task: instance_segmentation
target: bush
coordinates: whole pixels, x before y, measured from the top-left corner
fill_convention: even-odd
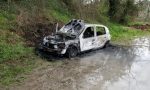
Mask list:
[[[127,23],[132,21],[133,22],[135,17],[136,17],[138,13],[138,9],[136,3],[135,5],[135,0],[124,0],[126,1],[118,0],[109,0],[109,5],[110,9],[109,7],[109,13],[110,19],[116,22],[122,23],[123,24],[127,24]]]

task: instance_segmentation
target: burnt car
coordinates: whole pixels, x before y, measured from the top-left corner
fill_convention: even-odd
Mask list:
[[[67,55],[69,57],[73,57],[77,55],[78,53],[93,49],[95,49],[105,47],[108,45],[111,38],[109,31],[109,30],[106,26],[97,24],[88,24],[83,22],[85,21],[81,20],[77,20],[73,19],[67,24],[62,27],[59,31],[57,29],[55,34],[44,37],[41,48],[42,49],[46,51],[52,52],[63,55]]]

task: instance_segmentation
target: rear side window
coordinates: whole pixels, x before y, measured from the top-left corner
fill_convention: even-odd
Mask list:
[[[106,34],[106,31],[104,27],[96,27],[96,30],[97,36],[104,35]]]

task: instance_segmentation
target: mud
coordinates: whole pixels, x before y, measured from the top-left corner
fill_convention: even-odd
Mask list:
[[[150,28],[150,24],[147,24],[143,25],[135,25],[129,26],[136,29],[145,30],[149,30]]]
[[[146,38],[142,37],[144,38],[140,38],[133,40],[132,44],[127,46],[128,47],[122,46],[116,46],[118,45],[113,46],[113,45],[105,49],[95,50],[97,51],[91,51],[87,53],[82,54],[75,58],[68,60],[64,58],[57,61],[44,61],[46,62],[53,63],[53,65],[45,64],[41,65],[38,69],[34,70],[34,72],[27,76],[28,78],[21,85],[15,86],[15,85],[10,88],[10,90],[150,90],[150,75],[149,77],[150,71],[150,39]],[[59,62],[59,64],[55,65],[54,62]]]

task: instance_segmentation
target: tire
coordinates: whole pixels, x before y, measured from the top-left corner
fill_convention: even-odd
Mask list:
[[[103,47],[103,48],[107,48],[110,44],[110,41],[107,41]]]
[[[77,48],[73,46],[71,46],[67,49],[66,54],[66,55],[69,59],[70,58],[77,56],[78,52]]]

